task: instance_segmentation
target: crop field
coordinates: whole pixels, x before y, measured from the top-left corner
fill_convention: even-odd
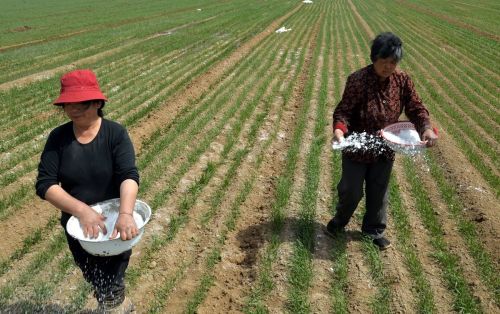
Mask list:
[[[153,208],[153,216],[140,243],[134,248],[126,278],[127,294],[141,313],[500,313],[500,22],[500,2],[493,0],[378,0],[314,0],[311,5],[298,0],[134,0],[57,0],[35,1],[0,0],[0,313],[87,313],[95,304],[90,288],[74,263],[59,221],[60,211],[35,196],[34,184],[41,151],[50,131],[68,119],[52,102],[58,96],[60,75],[75,68],[93,69],[108,100],[104,116],[127,127],[134,144],[141,179],[139,197]],[[360,234],[363,201],[343,234],[330,239],[321,230],[334,213],[341,162],[340,153],[331,150],[332,126],[331,115],[342,94],[348,74],[370,63],[369,48],[374,35],[389,30],[402,37],[405,51],[400,67],[410,74],[439,132],[439,144],[418,157],[397,156],[391,180],[387,235],[393,244],[391,249],[381,252]],[[283,25],[289,32],[276,33]]]

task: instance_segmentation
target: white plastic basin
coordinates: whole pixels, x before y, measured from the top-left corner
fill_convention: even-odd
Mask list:
[[[73,216],[67,221],[66,229],[71,236],[79,241],[84,250],[93,255],[100,256],[111,256],[120,254],[130,249],[139,242],[144,232],[144,228],[151,218],[151,209],[149,205],[140,200],[136,200],[133,213],[134,219],[139,230],[139,234],[131,240],[121,240],[119,236],[114,239],[110,239],[119,211],[120,199],[116,198],[95,204],[90,207],[107,217],[105,222],[107,231],[105,236],[101,231],[98,237],[93,239],[84,236],[83,231],[80,225],[79,219]]]
[[[421,141],[420,137],[414,126],[411,122],[407,121],[402,121],[390,125],[381,130],[381,134],[387,144],[395,151],[400,153],[409,154],[419,153],[423,151],[426,147],[425,142]]]

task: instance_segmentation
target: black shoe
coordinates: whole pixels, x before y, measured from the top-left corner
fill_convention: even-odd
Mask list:
[[[331,219],[328,223],[326,227],[327,228],[323,228],[324,233],[330,236],[331,237],[335,237],[340,233],[345,232],[344,227],[339,226]]]
[[[382,251],[387,249],[391,247],[391,244],[389,240],[384,237],[380,237],[382,238],[373,239],[373,241],[372,242]]]

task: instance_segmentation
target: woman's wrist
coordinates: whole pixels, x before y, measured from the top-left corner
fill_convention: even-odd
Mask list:
[[[131,213],[120,212],[119,214],[122,215],[129,215],[133,216],[133,214]]]

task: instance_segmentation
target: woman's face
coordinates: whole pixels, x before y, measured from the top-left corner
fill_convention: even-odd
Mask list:
[[[90,103],[88,102],[80,102],[76,103],[67,103],[63,104],[63,109],[69,118],[74,122],[87,122],[92,120],[98,117],[97,111],[101,105],[97,102]]]
[[[390,58],[384,58],[386,59],[379,58],[373,63],[376,74],[380,77],[382,81],[388,78],[395,70],[397,66],[398,62],[393,58],[389,57]]]

